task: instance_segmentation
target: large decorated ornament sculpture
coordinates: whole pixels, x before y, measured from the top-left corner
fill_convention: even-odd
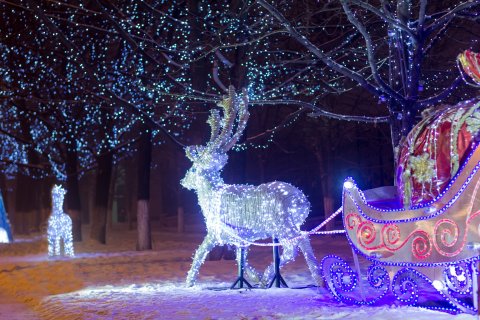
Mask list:
[[[235,94],[234,88],[230,86],[228,97],[218,104],[223,110],[223,119],[217,109],[212,111],[208,121],[211,128],[211,137],[206,145],[189,146],[185,149],[187,157],[194,163],[180,183],[185,187],[195,191],[206,222],[207,235],[195,253],[186,281],[187,286],[194,286],[200,268],[209,252],[217,245],[229,244],[237,247],[237,264],[244,260],[241,248],[247,248],[252,241],[271,237],[277,239],[284,249],[280,261],[280,267],[295,257],[298,247],[302,251],[313,277],[319,285],[321,280],[315,258],[308,237],[300,231],[300,227],[309,214],[310,206],[306,197],[299,189],[287,183],[281,182],[272,182],[257,186],[247,185],[229,185],[224,183],[220,174],[228,159],[227,152],[235,145],[245,128],[249,117],[247,96],[245,91],[240,95]],[[262,285],[267,285],[274,276],[274,267],[272,263],[265,271],[261,279]],[[254,268],[245,261],[244,268],[248,277],[253,281],[260,280]]]
[[[13,237],[11,229],[11,227],[7,214],[3,201],[3,199],[1,193],[0,194],[0,243],[9,243],[13,241]]]
[[[52,212],[48,220],[47,236],[48,238],[48,256],[56,256],[61,255],[61,246],[63,243],[63,253],[67,256],[74,256],[74,252],[72,232],[72,220],[63,210],[64,197],[66,193],[65,189],[58,185],[55,185],[52,190]]]
[[[341,301],[359,304],[372,304],[392,293],[396,300],[401,303],[451,311],[477,313],[475,291],[480,244],[480,148],[477,137],[480,133],[480,100],[475,99],[452,106],[442,106],[437,112],[427,115],[409,134],[399,151],[397,178],[398,195],[396,204],[392,202],[390,208],[368,191],[364,193],[358,189],[351,177],[344,183],[343,198],[343,220],[348,240],[356,253],[353,268],[338,256],[327,256],[322,261],[322,274],[331,292]],[[357,254],[371,263],[366,272],[367,281],[362,280],[362,273]],[[460,55],[460,61],[465,64],[465,55],[478,62],[478,57],[469,52]],[[437,296],[437,302],[432,302],[432,296],[424,293],[429,290]],[[382,203],[383,207],[372,204]]]

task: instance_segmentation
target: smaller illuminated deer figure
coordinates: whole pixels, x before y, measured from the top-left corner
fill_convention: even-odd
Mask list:
[[[208,233],[200,246],[195,253],[186,281],[187,286],[193,286],[200,268],[209,252],[217,245],[229,244],[237,246],[237,263],[242,259],[240,247],[248,247],[248,242],[271,237],[278,239],[283,248],[283,253],[280,259],[280,267],[294,258],[299,247],[303,253],[312,275],[318,285],[322,282],[315,257],[308,238],[299,230],[309,213],[310,205],[304,194],[294,186],[283,182],[271,182],[257,186],[247,185],[229,185],[224,183],[220,174],[228,159],[227,152],[235,145],[245,128],[249,117],[247,96],[245,90],[242,96],[235,94],[234,88],[230,87],[228,97],[218,104],[223,110],[223,119],[218,110],[212,110],[208,122],[211,128],[211,138],[205,146],[196,145],[185,147],[186,156],[194,163],[180,183],[186,188],[195,191],[205,219]],[[265,271],[261,281],[261,285],[267,285],[274,276],[273,262]],[[248,277],[255,281],[260,280],[254,269],[245,261],[244,267]]]
[[[73,240],[72,233],[72,220],[67,214],[63,212],[63,207],[64,197],[66,193],[65,189],[58,185],[55,185],[52,190],[52,212],[48,220],[47,237],[48,235],[48,252],[49,256],[61,255],[61,241],[63,241],[64,254],[68,256],[74,256]]]

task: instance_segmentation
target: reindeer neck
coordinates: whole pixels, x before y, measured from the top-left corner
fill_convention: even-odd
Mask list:
[[[219,195],[218,191],[225,185],[222,178],[220,176],[220,172],[212,172],[206,175],[202,175],[201,179],[197,185],[198,187],[196,191],[198,198],[200,207],[202,208],[203,213],[207,219],[207,220],[215,214],[215,198]]]
[[[55,204],[57,205],[53,205],[52,208],[54,211],[63,211],[63,205],[61,204]]]
[[[223,179],[222,179],[219,171],[211,171],[203,174],[199,177],[198,189],[197,192],[208,193],[214,192],[224,185],[224,183]]]

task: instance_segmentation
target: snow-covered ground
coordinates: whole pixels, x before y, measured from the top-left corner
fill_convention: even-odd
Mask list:
[[[16,239],[14,244],[0,244],[0,319],[209,319],[416,319],[442,319],[473,320],[477,317],[465,314],[455,315],[417,308],[382,304],[375,306],[350,306],[337,302],[326,289],[313,287],[313,283],[303,258],[299,257],[281,271],[290,288],[228,290],[236,276],[236,265],[232,260],[207,261],[201,269],[197,287],[189,288],[184,287],[185,276],[190,266],[192,254],[203,239],[202,233],[191,233],[179,234],[171,231],[153,232],[154,250],[146,252],[135,252],[135,231],[128,231],[124,225],[117,225],[110,230],[107,245],[100,245],[88,240],[75,244],[76,257],[49,259],[46,254],[46,240],[40,236]],[[330,253],[347,256],[351,251],[343,236],[313,236],[312,243],[318,259]],[[272,260],[271,248],[257,247],[250,252],[249,259],[250,263],[262,270]],[[85,240],[88,234],[85,229]]]

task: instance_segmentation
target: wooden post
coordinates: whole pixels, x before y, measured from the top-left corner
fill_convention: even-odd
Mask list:
[[[182,206],[179,206],[177,209],[177,233],[183,233],[184,231],[184,210]]]
[[[150,172],[152,148],[152,137],[150,129],[147,126],[141,127],[142,131],[137,153],[138,159],[137,168],[138,172],[137,179],[137,232],[138,236],[137,241],[137,251],[152,250],[152,243],[149,206],[150,194]]]
[[[137,246],[136,248],[138,251],[151,250],[152,248],[151,234],[149,218],[149,200],[143,200],[139,199],[137,202]]]

